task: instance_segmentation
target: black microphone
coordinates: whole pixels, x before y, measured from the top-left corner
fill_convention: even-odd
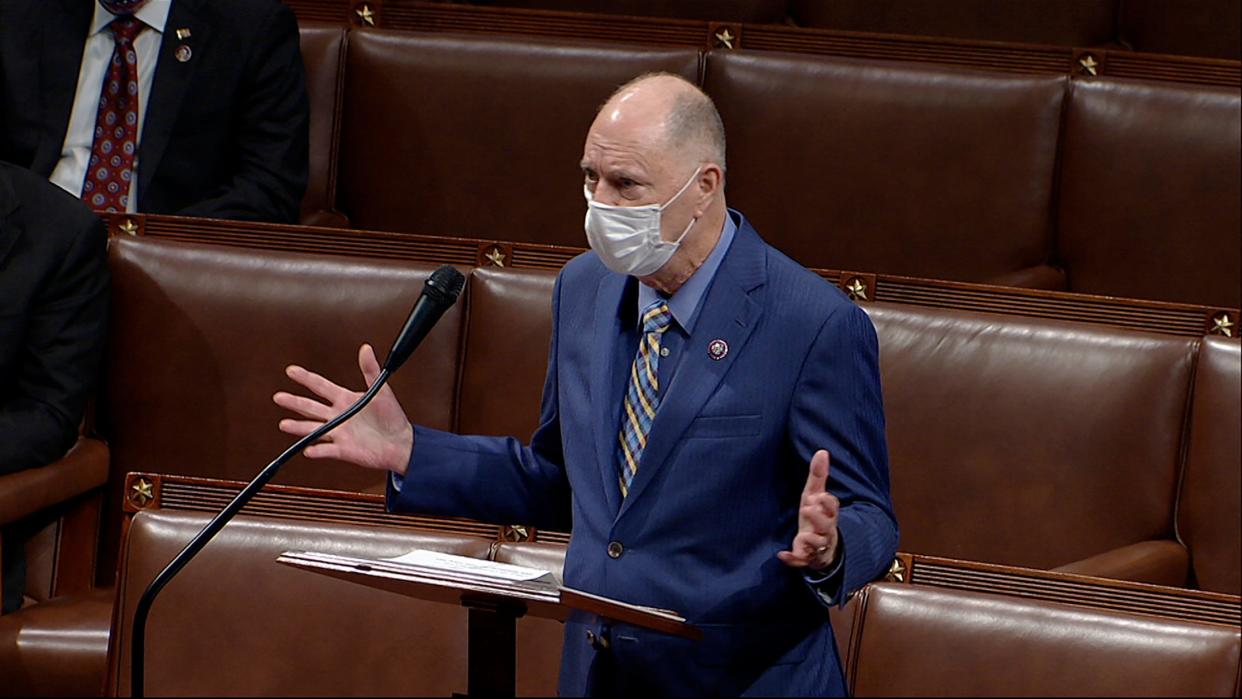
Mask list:
[[[167,584],[271,479],[286,462],[305,448],[352,417],[370,402],[394,372],[403,364],[448,308],[455,303],[464,286],[464,276],[451,266],[445,265],[436,270],[427,281],[404,326],[399,334],[377,379],[362,397],[338,416],[299,440],[268,465],[219,513],[204,527],[150,583],[135,608],[131,654],[131,696],[144,697],[145,634],[148,616],[155,598]]]
[[[454,304],[461,292],[465,282],[465,277],[452,266],[444,265],[437,269],[426,281],[423,292],[414,305],[405,324],[395,341],[383,365],[385,371],[394,372],[403,364],[447,309]]]

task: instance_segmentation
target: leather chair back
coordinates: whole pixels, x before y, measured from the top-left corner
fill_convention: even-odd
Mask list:
[[[246,481],[293,440],[275,428],[287,413],[270,401],[274,392],[299,388],[283,374],[287,364],[298,363],[359,390],[363,388],[357,361],[358,346],[370,342],[381,362],[434,267],[426,264],[229,248],[141,238],[114,239],[110,252],[113,275],[113,323],[107,395],[113,472],[117,481],[130,471],[147,471]],[[464,307],[461,302],[450,309],[391,383],[412,420],[435,428],[452,429]],[[290,464],[276,482],[355,491],[383,486],[383,476],[343,464],[301,459]]]
[[[304,224],[331,223],[328,214],[334,207],[336,149],[338,141],[340,108],[347,32],[346,27],[339,24],[303,20],[299,22],[301,51],[306,71],[306,83],[310,107],[309,144],[309,173],[307,189],[302,202],[302,216]]]
[[[363,388],[357,357],[360,344],[371,343],[381,363],[434,266],[423,264],[192,244],[140,237],[113,239],[110,249],[113,304],[104,416],[112,453],[109,492],[105,507],[103,570],[112,570],[124,475],[132,470],[247,481],[295,440],[277,429],[279,419],[290,416],[270,401],[274,392],[299,388],[283,374],[287,364],[300,363],[359,391]],[[411,419],[431,427],[452,430],[465,304],[460,302],[448,311],[391,383]],[[383,492],[384,474],[346,464],[300,457],[287,464],[274,482],[315,487]]]
[[[277,556],[288,549],[370,558],[394,557],[421,548],[484,559],[489,555],[491,541],[470,535],[410,531],[365,525],[281,519],[238,515],[165,590],[152,608],[147,628],[145,689],[149,696],[444,696],[466,690],[467,614],[463,607],[417,600],[274,563]],[[208,514],[171,510],[150,510],[136,514],[130,526],[123,565],[118,574],[118,609],[109,653],[115,696],[129,695],[133,613],[147,584],[206,523]]]
[[[1235,308],[1242,304],[1242,214],[1237,203],[1242,199],[1242,103],[1239,90],[1116,79],[1074,80],[1066,108],[1059,199],[1058,255],[1068,271],[1072,291],[1195,303]]]
[[[742,210],[773,245],[806,266],[972,281],[1002,281],[1043,270],[1044,285],[1058,286],[1061,278],[1047,266],[1053,247],[1051,216],[1057,142],[1066,77],[1004,75],[930,66],[773,53],[715,51],[708,55],[704,86],[719,108],[729,137],[727,191],[730,204]]]
[[[1238,627],[1163,619],[1121,612],[1092,610],[1036,600],[914,585],[878,584],[866,588],[860,618],[855,622],[852,662],[848,674],[852,696],[1234,696],[1237,690],[1240,640]]]
[[[1242,503],[1237,495],[1242,491],[1242,401],[1242,347],[1237,340],[1209,337],[1201,344],[1190,409],[1189,442],[1177,513],[1178,534],[1189,549],[1194,582],[1202,589],[1242,596]]]
[[[1179,469],[1182,427],[1194,360],[1195,340],[1057,322],[874,303],[865,306],[878,331],[894,505],[901,528],[900,551],[1047,569],[1137,542],[1173,538],[1173,510]]]
[[[528,438],[537,427],[552,331],[551,302],[556,272],[537,270],[512,271],[486,266],[472,273],[470,307],[459,397],[459,430],[465,434],[487,434]]]
[[[404,32],[405,31],[353,31],[349,44],[337,206],[360,228],[579,246],[584,245],[581,160],[583,141],[598,107],[620,84],[649,71],[669,71],[697,81],[700,53],[692,49],[663,49]]]

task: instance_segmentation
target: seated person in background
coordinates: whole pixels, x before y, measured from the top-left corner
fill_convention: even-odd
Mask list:
[[[463,436],[412,426],[387,387],[369,407],[305,453],[390,470],[389,508],[573,531],[563,568],[566,586],[636,604],[676,610],[705,632],[698,644],[583,614],[567,621],[559,687],[561,695],[840,695],[846,689],[826,608],[885,572],[896,550],[898,532],[890,500],[876,333],[867,315],[834,287],[766,244],[743,215],[725,206],[725,131],[711,98],[677,75],[658,74],[625,84],[601,109],[588,134],[581,163],[588,209],[585,228],[591,250],[566,264],[553,292],[553,332],[539,428],[527,446],[512,438]],[[359,395],[295,365],[287,374],[324,401],[277,392],[274,401],[306,418],[282,420],[280,429],[303,436],[339,413]],[[369,345],[358,357],[366,381],[373,382],[380,370]]]
[[[0,0],[0,159],[34,170],[99,211],[137,212],[296,223],[307,180],[309,107],[297,23],[291,11],[276,0]]]
[[[105,224],[84,205],[41,178],[21,168],[0,162],[0,475],[56,462],[75,443],[88,395],[93,390],[105,352],[108,274]],[[14,531],[5,531],[3,545],[3,608],[6,613],[20,606],[25,572],[22,542]]]

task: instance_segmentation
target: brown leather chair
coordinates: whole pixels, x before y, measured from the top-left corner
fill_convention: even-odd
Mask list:
[[[729,136],[728,201],[746,214],[768,241],[806,266],[1051,288],[1063,286],[1062,275],[1047,265],[1053,249],[1053,188],[1065,77],[1055,76],[1018,76],[897,63],[826,58],[792,54],[714,51],[707,56],[704,89],[715,99]]]
[[[114,588],[108,587],[60,597],[25,608],[13,614],[0,617],[0,675],[0,696],[102,696],[107,666],[106,659],[110,621],[113,610]]]
[[[1200,347],[1190,409],[1189,441],[1177,510],[1177,525],[1179,537],[1189,549],[1193,582],[1201,589],[1242,596],[1242,502],[1238,499],[1242,488],[1242,404],[1242,348],[1239,341],[1213,337],[1204,339]]]
[[[584,136],[598,107],[617,86],[649,71],[669,71],[697,80],[700,52],[690,49],[655,49],[621,46],[370,30],[352,32],[349,42],[337,206],[360,228],[476,238],[581,245],[584,204],[579,167]]]
[[[152,608],[147,629],[145,689],[149,695],[270,695],[443,696],[466,689],[466,609],[420,601],[277,564],[274,559],[287,549],[374,558],[398,556],[420,547],[477,558],[488,558],[493,541],[472,536],[425,532],[317,520],[312,513],[306,520],[239,515],[164,590]],[[109,694],[129,694],[133,610],[148,583],[206,523],[207,514],[164,509],[138,512],[129,527],[118,585],[117,625],[111,639]]]
[[[789,9],[791,20],[801,26],[875,33],[952,37],[982,40],[1086,47],[1107,44],[1114,40],[1118,0],[1044,0],[1038,3],[985,0],[943,0],[934,3],[905,0],[791,0]]]
[[[468,342],[464,348],[459,396],[458,431],[464,434],[483,434],[528,438],[537,428],[552,328],[551,301],[556,272],[537,270],[517,272],[484,266],[471,274],[471,303],[467,327]]]
[[[1072,291],[1185,302],[1236,308],[1242,301],[1242,215],[1237,204],[1242,197],[1242,99],[1238,90],[1115,79],[1074,80],[1067,101],[1061,155],[1057,256],[1067,270]]]
[[[1068,566],[1065,571],[1184,586],[1188,567],[1186,550],[1174,540],[1173,520],[1185,408],[1195,359],[1196,340],[1033,319],[1023,319],[875,303],[865,305],[879,336],[894,505],[901,527],[901,551],[1046,569]]]
[[[852,640],[852,660],[847,671],[850,694],[858,696],[1236,696],[1238,684],[1240,640],[1238,627],[1165,619],[1122,612],[1091,610],[1062,604],[981,593],[892,584],[873,584],[864,589]]]
[[[334,211],[334,202],[340,107],[342,95],[347,28],[340,24],[302,20],[299,23],[301,52],[305,66],[307,89],[310,106],[309,157],[309,178],[301,209],[301,224],[343,226],[349,223],[344,216]]]
[[[273,392],[297,388],[284,374],[285,365],[299,363],[360,389],[362,380],[357,364],[358,345],[369,341],[382,361],[434,265],[200,245],[129,237],[114,239],[109,253],[113,279],[113,308],[107,388],[108,433],[113,456],[102,563],[114,571],[123,476],[132,470],[248,481],[293,440],[275,428],[285,412],[271,402]],[[414,421],[442,429],[452,429],[465,302],[450,309],[391,384]],[[341,463],[297,458],[283,469],[276,482],[346,490],[379,491],[385,484],[383,475]]]

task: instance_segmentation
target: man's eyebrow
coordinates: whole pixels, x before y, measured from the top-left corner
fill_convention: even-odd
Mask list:
[[[625,179],[644,186],[649,184],[647,178],[627,168],[617,168],[608,172],[607,179],[614,181]],[[592,164],[586,161],[582,161],[579,168],[586,174],[596,175],[600,174]]]

